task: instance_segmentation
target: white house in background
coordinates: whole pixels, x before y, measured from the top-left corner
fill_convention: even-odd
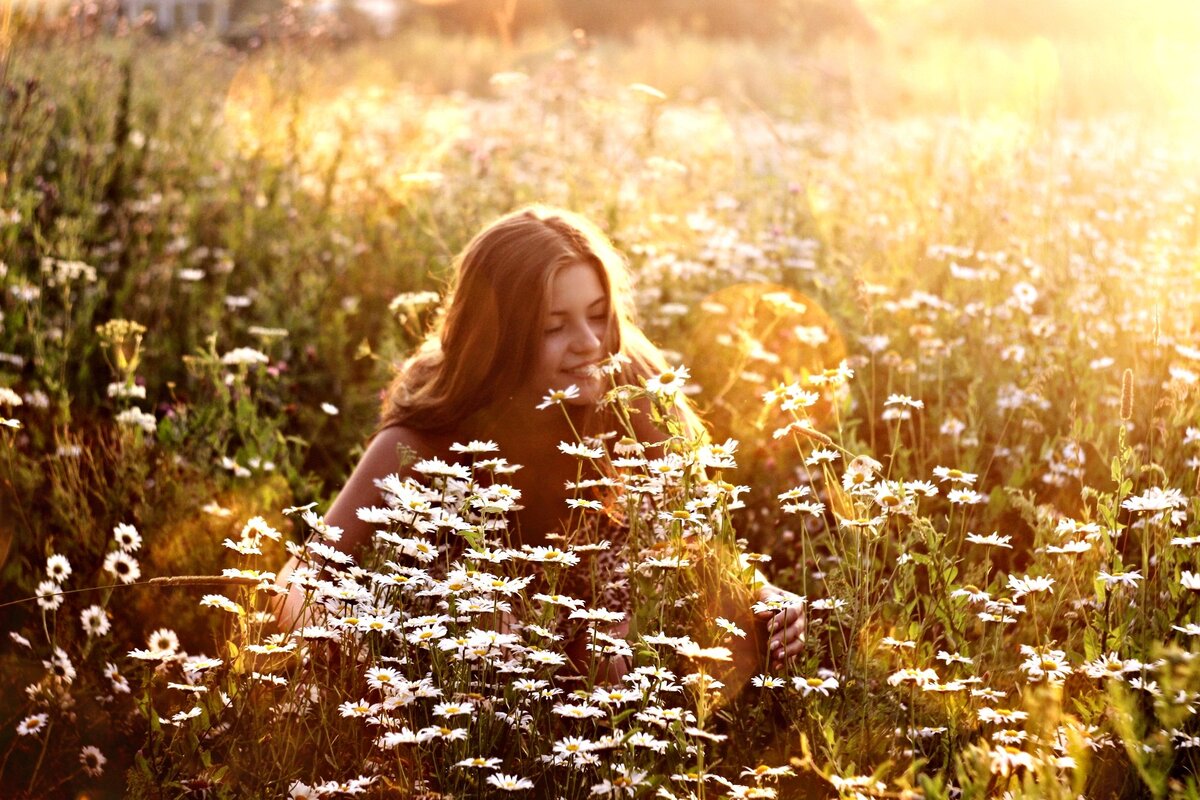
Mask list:
[[[163,33],[167,33],[178,30],[189,30],[199,24],[219,35],[226,33],[230,25],[230,10],[231,0],[118,0],[122,10],[129,19],[137,19],[145,12],[149,11],[153,13],[157,30]]]

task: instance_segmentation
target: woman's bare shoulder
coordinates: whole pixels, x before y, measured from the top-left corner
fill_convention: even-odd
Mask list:
[[[435,457],[444,455],[441,437],[428,432],[403,426],[389,426],[378,431],[372,438],[363,457],[364,462],[368,461],[381,468],[392,467],[383,471],[387,473],[404,471],[406,467],[416,460]]]

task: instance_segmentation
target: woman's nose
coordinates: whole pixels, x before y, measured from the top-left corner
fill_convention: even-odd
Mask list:
[[[575,335],[572,339],[572,347],[577,352],[589,352],[599,347],[601,343],[600,337],[590,324],[582,323],[576,327],[576,331]]]

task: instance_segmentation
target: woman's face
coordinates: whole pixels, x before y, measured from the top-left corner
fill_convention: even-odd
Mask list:
[[[579,396],[570,402],[581,405],[597,403],[607,386],[595,369],[608,355],[606,344],[609,320],[609,298],[594,268],[584,263],[575,263],[559,270],[551,281],[547,299],[547,311],[538,358],[526,387],[530,395],[540,399],[551,391],[564,389],[573,384],[580,389]]]

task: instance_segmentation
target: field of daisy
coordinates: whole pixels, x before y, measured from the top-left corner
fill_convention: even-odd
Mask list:
[[[557,30],[529,34],[514,46],[414,29],[385,42],[337,43],[285,23],[272,43],[243,53],[204,38],[155,39],[140,31],[103,34],[84,17],[58,27],[0,25],[0,786],[4,797],[1047,797],[1200,797],[1200,517],[1200,151],[1195,140],[1200,61],[1186,39],[1135,31],[1102,42],[922,32],[921,16],[898,14],[876,40],[741,42],[648,31],[618,43]],[[608,399],[619,410],[691,394],[713,434],[691,441],[664,416],[668,455],[648,460],[628,429],[562,446],[604,470],[604,486],[630,520],[621,581],[634,597],[626,638],[605,632],[621,610],[587,606],[571,595],[598,551],[596,481],[578,483],[571,529],[555,547],[509,547],[505,530],[507,460],[487,442],[462,442],[457,462],[428,461],[381,487],[376,551],[361,565],[342,557],[321,517],[372,431],[387,376],[426,330],[455,254],[489,218],[533,200],[570,207],[600,222],[632,264],[640,322],[677,366],[642,387],[614,387]],[[784,670],[770,670],[748,583],[756,566],[801,597],[808,619],[807,652]],[[315,615],[290,636],[273,634],[265,603],[290,552],[313,567],[296,573]],[[561,625],[590,631],[591,670],[568,676]],[[598,659],[618,653],[635,666],[617,685],[603,682]]]

